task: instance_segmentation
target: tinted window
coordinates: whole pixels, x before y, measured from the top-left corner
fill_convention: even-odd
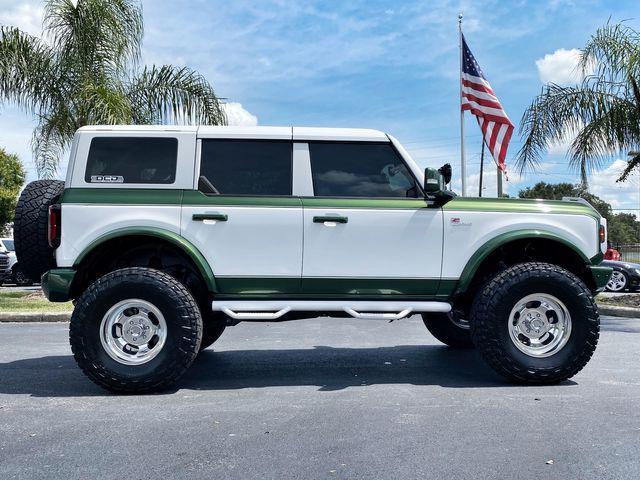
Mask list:
[[[12,252],[15,251],[14,243],[13,240],[2,240],[2,244],[4,245],[5,249]]]
[[[203,140],[199,188],[206,193],[215,193],[231,195],[278,195],[282,196],[291,195],[292,191],[292,143],[287,141],[246,141],[224,140]]]
[[[111,137],[94,137],[91,142],[84,181],[91,183],[129,183],[152,184],[172,184],[175,180],[178,142],[176,138]]]
[[[414,179],[396,152],[390,144],[377,144],[355,143],[351,144],[309,143],[314,190],[316,196],[355,197],[418,197],[418,191]]]

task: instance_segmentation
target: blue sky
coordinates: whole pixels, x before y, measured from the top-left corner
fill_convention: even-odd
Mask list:
[[[147,63],[171,63],[196,68],[210,80],[219,95],[234,103],[231,113],[236,122],[269,125],[300,125],[377,128],[396,136],[422,166],[438,166],[448,161],[459,171],[459,107],[457,13],[464,12],[463,26],[468,43],[517,129],[523,111],[546,81],[571,82],[574,77],[575,50],[583,46],[592,32],[610,18],[614,21],[628,19],[629,24],[639,29],[637,1],[481,1],[314,1],[268,0],[264,1],[144,0],[145,35],[143,60]],[[623,162],[614,159],[591,178],[592,190],[621,209],[640,208],[640,181],[637,175],[626,186],[614,184]],[[0,109],[0,144],[20,154],[31,171],[29,142],[32,124],[28,116],[9,107]],[[577,175],[568,169],[562,144],[545,156],[541,171],[521,177],[512,171],[506,184],[507,192],[515,196],[518,190],[539,180],[577,182]],[[17,25],[34,34],[39,32],[42,12],[40,1],[0,0],[0,23]],[[467,116],[468,182],[476,195],[481,138],[477,123]],[[486,195],[495,195],[495,173],[489,164],[485,175]],[[516,134],[509,149],[508,165],[521,144]]]

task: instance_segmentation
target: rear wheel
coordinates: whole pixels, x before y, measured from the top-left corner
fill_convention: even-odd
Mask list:
[[[84,373],[96,384],[111,391],[135,393],[161,390],[171,385],[181,377],[195,359],[200,347],[202,331],[202,321],[198,305],[189,291],[179,282],[170,276],[159,271],[145,268],[128,268],[112,272],[98,279],[78,299],[70,324],[70,343],[76,361]]]
[[[12,272],[12,282],[19,286],[30,286],[34,284],[33,280],[24,273],[20,267],[16,265]]]
[[[471,313],[471,334],[475,344],[482,356],[493,369],[508,379],[516,382],[536,384],[550,384],[562,381],[573,376],[585,366],[595,350],[599,335],[599,317],[595,303],[588,288],[578,277],[558,266],[542,263],[524,263],[510,267],[498,274],[486,284],[476,296]]]
[[[28,184],[23,190],[17,203],[14,221],[14,238],[16,255],[21,269],[25,276],[34,281],[40,281],[41,275],[55,266],[54,249],[49,245],[47,232],[48,226],[48,208],[58,201],[64,189],[64,182],[56,180],[38,180]]]
[[[469,321],[463,318],[463,312],[457,310],[453,310],[447,313],[430,313],[422,315],[423,321],[430,333],[439,341],[451,347],[458,348],[473,348],[473,343],[471,338]]]

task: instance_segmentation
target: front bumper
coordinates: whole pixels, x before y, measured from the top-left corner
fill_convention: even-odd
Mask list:
[[[599,292],[603,291],[613,271],[613,269],[609,267],[595,266],[590,266],[588,267],[591,272],[596,287],[596,291]]]
[[[60,268],[47,271],[42,275],[41,284],[44,295],[52,302],[65,302],[71,300],[71,288],[76,271],[70,268]]]

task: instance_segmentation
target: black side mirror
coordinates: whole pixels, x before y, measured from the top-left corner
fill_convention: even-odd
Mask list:
[[[445,189],[445,177],[441,171],[431,168],[426,168],[425,173],[424,186],[423,186],[426,197],[431,200],[434,201],[435,205],[439,206],[443,205],[456,196],[453,192]],[[452,168],[449,165],[449,174]]]
[[[442,175],[443,176],[444,184],[447,185],[451,182],[452,176],[452,169],[451,165],[448,163],[440,167],[438,170]]]

